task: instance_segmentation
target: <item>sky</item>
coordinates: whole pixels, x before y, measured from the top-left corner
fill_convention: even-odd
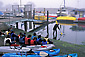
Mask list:
[[[22,5],[26,5],[28,2],[32,2],[35,6],[35,8],[58,8],[62,5],[64,4],[64,0],[21,0]],[[79,8],[85,8],[84,4],[85,6],[85,0],[65,0],[66,4],[66,7],[70,7]],[[0,0],[0,4],[3,9],[3,7],[6,8],[8,7],[9,9],[11,5],[19,4],[20,6],[20,0]]]

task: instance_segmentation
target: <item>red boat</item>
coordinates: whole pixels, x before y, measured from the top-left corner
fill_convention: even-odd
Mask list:
[[[78,20],[83,21],[85,21],[85,17],[81,17],[83,18],[78,18]]]
[[[56,17],[57,18],[59,16],[53,16],[49,15],[49,17]],[[44,16],[47,17],[47,15]]]

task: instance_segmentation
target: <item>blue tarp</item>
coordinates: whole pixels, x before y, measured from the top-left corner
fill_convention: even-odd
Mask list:
[[[4,15],[3,14],[0,10],[0,15]]]

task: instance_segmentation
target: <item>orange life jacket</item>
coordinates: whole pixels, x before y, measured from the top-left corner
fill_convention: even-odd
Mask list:
[[[31,39],[26,37],[25,38],[25,44],[29,44],[28,41],[29,40]]]
[[[30,41],[31,45],[35,45],[34,42],[36,40],[32,40]]]

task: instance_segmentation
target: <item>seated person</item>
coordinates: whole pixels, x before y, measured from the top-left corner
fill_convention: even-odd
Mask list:
[[[33,40],[30,41],[31,46],[32,45],[36,45],[37,43],[36,39],[38,38],[34,37]]]
[[[21,44],[25,44],[25,38],[23,34],[22,37],[19,38],[19,43]]]
[[[42,42],[42,45],[46,45],[47,43],[48,42],[44,39]]]
[[[25,37],[25,45],[30,45],[31,37],[31,35],[28,35],[28,37]]]
[[[53,44],[53,42],[49,40],[48,35],[44,38],[47,42],[47,44]]]
[[[37,39],[36,33],[34,33],[31,39],[32,39],[32,41],[35,36]]]
[[[40,34],[37,39],[37,44],[40,45],[42,41],[41,36]]]

